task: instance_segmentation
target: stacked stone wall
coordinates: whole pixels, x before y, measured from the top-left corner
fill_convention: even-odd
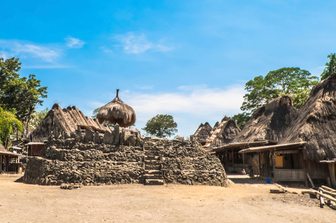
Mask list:
[[[50,140],[44,153],[43,157],[31,157],[29,159],[23,180],[28,183],[48,185],[59,185],[63,183],[78,183],[86,185],[112,184],[143,183],[145,153],[144,152],[144,147],[155,150],[160,157],[163,175],[165,183],[196,184],[200,184],[222,186],[226,186],[226,174],[219,160],[216,156],[210,154],[197,145],[189,141],[178,140],[146,139],[143,141],[144,146],[129,146],[123,145],[117,146],[109,144],[99,144],[92,142],[83,142],[76,139],[66,139]]]

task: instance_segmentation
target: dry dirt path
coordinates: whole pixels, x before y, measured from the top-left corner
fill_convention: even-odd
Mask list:
[[[317,204],[302,196],[296,195],[287,197],[283,195],[274,195],[269,193],[270,185],[255,184],[251,185],[237,184],[227,188],[204,186],[189,186],[177,185],[159,186],[123,185],[92,187],[86,187],[76,190],[62,190],[55,186],[46,186],[28,185],[14,182],[19,176],[6,176],[0,175],[0,222],[74,222],[196,222],[270,222],[275,223],[282,222],[336,222],[336,211],[326,208],[320,209]]]

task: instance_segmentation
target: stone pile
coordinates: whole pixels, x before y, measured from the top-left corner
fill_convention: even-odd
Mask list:
[[[146,142],[147,144],[151,144],[151,147],[159,150],[162,158],[162,170],[165,183],[195,184],[201,184],[221,186],[226,186],[227,184],[226,174],[224,169],[219,160],[216,156],[210,154],[199,146],[190,141],[157,139],[158,140],[151,140]]]

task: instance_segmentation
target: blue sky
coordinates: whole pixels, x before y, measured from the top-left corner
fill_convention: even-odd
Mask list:
[[[288,66],[297,66],[319,75],[325,63],[328,53],[335,52],[336,42],[336,1],[284,0],[234,0],[230,1],[208,0],[171,0],[167,1],[151,0],[144,1],[140,0],[129,1],[125,0],[85,1],[46,0],[26,1],[10,0],[1,3],[0,57],[18,56],[23,62],[22,75],[34,73],[48,89],[48,97],[42,107],[51,107],[53,103],[59,103],[63,106],[76,105],[88,115],[96,108],[114,98],[115,88],[121,88],[121,98],[136,109],[138,119],[136,126],[141,129],[148,119],[158,113],[166,113],[174,115],[179,130],[178,134],[186,136],[192,134],[200,122],[208,121],[212,124],[226,115],[232,115],[238,112],[244,92],[244,83],[256,75],[264,74],[273,69]]]

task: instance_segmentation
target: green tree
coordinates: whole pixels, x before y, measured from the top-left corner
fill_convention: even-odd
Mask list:
[[[38,80],[34,74],[31,74],[27,77],[20,77],[19,72],[21,68],[21,64],[18,58],[10,58],[5,60],[2,58],[0,58],[0,106],[8,110],[13,110],[18,118],[20,120],[25,123],[26,129],[26,133],[28,128],[28,124],[33,113],[35,109],[36,105],[42,105],[43,100],[42,99],[47,97],[47,88],[42,86],[41,85],[40,80]]]
[[[275,70],[271,71],[264,76],[258,76],[251,80],[246,83],[245,88],[247,92],[244,96],[244,101],[240,109],[249,116],[259,107],[273,99],[283,95],[287,95],[291,97],[293,101],[293,106],[299,107],[304,104],[308,97],[311,89],[314,86],[318,83],[318,78],[312,75],[309,71],[294,67],[288,67]]]
[[[18,132],[22,132],[23,128],[22,122],[19,120],[17,118],[14,113],[10,112],[5,110],[0,107],[0,141],[7,149],[10,144],[10,138],[13,134]]]
[[[47,107],[46,109],[39,111],[35,111],[31,116],[29,124],[28,131],[29,133],[33,131],[33,130],[39,126],[48,113],[49,109]]]
[[[149,120],[146,124],[146,126],[142,129],[144,130],[151,135],[153,135],[161,138],[174,135],[177,131],[177,123],[174,121],[173,116],[165,114],[159,114]]]
[[[242,129],[245,125],[248,120],[249,120],[250,116],[250,115],[244,112],[240,113],[239,113],[233,116],[232,117],[232,118],[237,124],[240,129]]]
[[[334,74],[336,74],[336,54],[334,53],[329,55],[328,56],[329,61],[326,64],[324,70],[321,75],[321,80],[323,80]]]

